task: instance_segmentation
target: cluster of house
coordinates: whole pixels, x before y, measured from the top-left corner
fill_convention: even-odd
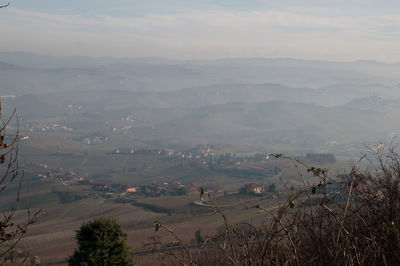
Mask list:
[[[74,181],[78,184],[83,185],[91,185],[92,190],[106,193],[107,194],[124,194],[131,193],[147,197],[163,197],[185,195],[189,195],[194,193],[198,193],[198,187],[191,185],[185,185],[178,181],[168,182],[162,182],[144,185],[139,185],[121,184],[115,183],[111,184],[96,182],[88,178],[83,177],[74,171],[65,171],[62,169],[52,170],[48,169],[47,165],[43,164],[41,166],[49,170],[45,173],[39,173],[38,176],[42,181],[50,180],[65,181]],[[249,183],[240,188],[239,194],[252,195],[260,196],[265,194],[266,191],[272,192],[271,185],[267,187],[263,185],[254,183]]]
[[[93,190],[98,191],[110,193],[117,193],[134,192],[132,193],[138,192],[139,188],[138,186],[135,186],[123,184],[110,184],[100,183],[88,182],[83,181],[82,183],[87,184],[91,184]]]
[[[128,115],[121,118],[122,121],[126,121],[130,123],[136,122],[134,121],[136,120],[135,116],[131,115]]]
[[[197,167],[207,167],[210,165],[230,165],[239,164],[242,162],[252,161],[255,162],[262,161],[266,159],[266,154],[257,154],[252,157],[239,157],[235,154],[229,153],[218,155],[215,151],[216,147],[212,145],[205,144],[201,144],[189,151],[184,152],[166,148],[161,149],[157,150],[149,150],[135,151],[135,154],[150,154],[166,155],[170,157],[172,161],[179,165],[180,164],[194,163]]]
[[[64,172],[62,168],[60,169],[53,170],[49,169],[47,172],[43,173],[38,173],[37,175],[40,179],[41,181],[52,180],[64,181],[65,180],[81,181],[85,180],[84,177],[80,176],[80,175],[73,171],[65,171]],[[48,170],[48,166],[45,164],[40,164],[40,166]]]
[[[125,147],[115,148],[110,154],[127,155],[153,155],[168,156],[175,165],[190,165],[195,167],[206,168],[215,165],[221,166],[222,165],[228,166],[229,165],[239,165],[245,162],[259,162],[267,160],[267,154],[256,154],[253,156],[247,157],[240,157],[235,154],[229,153],[217,155],[214,149],[215,147],[211,145],[198,145],[192,150],[184,152],[167,148],[157,149],[135,149],[132,147]],[[281,171],[276,167],[272,169],[266,169],[262,168],[258,169],[267,172],[273,176]],[[257,166],[251,166],[251,168],[257,169]]]
[[[245,185],[240,189],[239,194],[244,195],[252,195],[250,194],[257,195],[262,195],[265,191],[265,187],[262,185],[254,183],[250,183]]]
[[[126,135],[132,132],[133,128],[133,123],[135,122],[136,118],[132,115],[129,115],[121,117],[120,121],[116,123],[113,123],[109,121],[106,121],[106,124],[113,124],[113,127],[111,127],[112,132],[118,134],[122,135]]]
[[[127,193],[131,193],[148,197],[177,196],[190,194],[197,191],[196,187],[183,185],[179,182],[174,181],[170,183],[151,184],[138,186],[137,185],[117,184],[92,183],[92,190],[99,191],[107,193],[120,193],[118,194]]]
[[[166,154],[179,163],[184,164],[190,161],[196,163],[200,167],[207,167],[211,165],[239,165],[245,162],[259,162],[267,160],[268,158],[267,154],[261,153],[256,154],[253,156],[244,156],[246,157],[238,156],[234,153],[218,154],[214,151],[219,148],[215,147],[217,146],[206,144],[202,144],[197,146],[189,152],[177,152],[173,150],[167,149],[163,150],[158,154]],[[279,171],[279,169],[274,169],[274,171]]]
[[[28,125],[27,127],[30,132],[72,132],[73,130],[73,128],[67,126],[54,123],[55,124],[46,124],[32,125]]]
[[[241,187],[239,191],[239,194],[244,195],[250,195],[261,196],[265,195],[266,192],[275,192],[276,187],[277,186],[273,183],[267,186],[255,183],[250,183]],[[276,193],[275,193],[271,196],[274,198],[276,197]]]
[[[82,138],[82,143],[89,145],[101,144],[102,143],[105,141],[109,140],[109,137],[105,136],[93,135],[91,136],[90,136]]]
[[[112,130],[115,134],[116,133],[122,135],[127,135],[133,128],[133,126],[131,125],[125,125],[127,126],[117,127],[113,127]]]
[[[139,185],[120,184],[116,183],[111,184],[96,182],[91,179],[83,177],[77,173],[73,171],[63,171],[63,169],[51,170],[45,164],[41,164],[42,167],[49,170],[44,173],[38,173],[37,175],[40,179],[42,181],[54,180],[59,181],[73,181],[80,185],[91,185],[92,190],[106,193],[111,194],[120,194],[133,193],[147,197],[174,196],[191,194],[197,192],[198,189],[192,185],[185,185],[178,181],[158,183],[157,184]]]

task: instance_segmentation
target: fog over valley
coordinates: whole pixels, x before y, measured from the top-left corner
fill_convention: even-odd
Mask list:
[[[270,265],[400,265],[400,153],[399,149],[400,125],[400,1],[354,0],[349,1],[293,0],[268,1],[264,0],[112,0],[59,1],[47,0],[0,0],[0,265],[89,265],[237,266]]]
[[[247,151],[268,152],[277,152],[281,145],[291,146],[293,152],[336,152],[346,156],[358,156],[358,149],[362,146],[390,139],[399,133],[400,125],[396,118],[400,109],[398,101],[400,95],[398,77],[400,64],[388,64],[371,61],[339,62],[312,61],[289,59],[265,59],[261,58],[182,61],[156,58],[66,57],[53,57],[14,52],[10,53],[0,53],[2,89],[4,95],[3,104],[9,108],[16,107],[21,117],[21,125],[24,130],[37,121],[48,120],[74,129],[69,138],[73,139],[80,133],[101,132],[106,135],[122,117],[133,116],[131,128],[126,133],[133,144],[155,147],[161,143],[167,147],[204,144],[242,145]]]

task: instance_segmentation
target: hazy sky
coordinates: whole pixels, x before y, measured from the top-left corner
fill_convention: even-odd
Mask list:
[[[10,8],[0,9],[0,51],[28,51],[51,55],[127,56],[132,57],[155,56],[179,59],[241,57],[288,57],[312,59],[343,60],[373,59],[388,62],[400,62],[400,1],[395,0],[203,0],[29,0],[11,0]]]

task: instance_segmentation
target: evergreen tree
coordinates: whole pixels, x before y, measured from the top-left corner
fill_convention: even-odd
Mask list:
[[[125,242],[127,234],[123,232],[120,224],[116,219],[102,217],[82,225],[77,232],[76,237],[78,244],[78,248],[73,255],[68,258],[69,265],[97,265],[101,266],[118,265],[134,265],[133,261],[130,255],[130,247]]]

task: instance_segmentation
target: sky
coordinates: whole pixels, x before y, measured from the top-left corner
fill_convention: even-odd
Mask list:
[[[161,57],[175,59],[205,59],[259,57],[272,58],[285,57],[336,61],[375,60],[386,62],[400,62],[400,1],[395,0],[249,0],[113,0],[10,0],[10,7],[0,10],[0,51],[21,51],[52,55],[136,57]],[[0,4],[8,3],[0,0]]]

